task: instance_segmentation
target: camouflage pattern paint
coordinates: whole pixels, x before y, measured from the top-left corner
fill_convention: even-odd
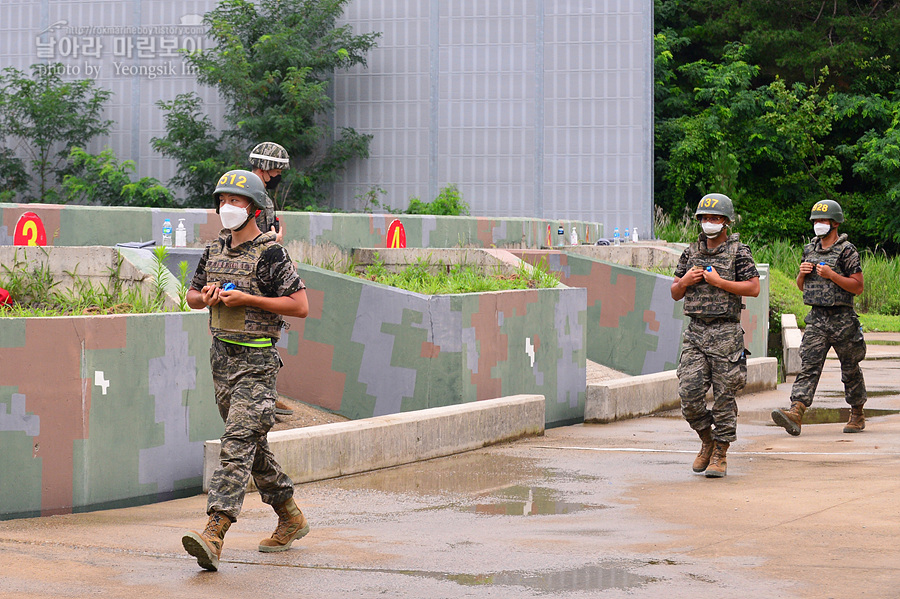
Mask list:
[[[46,515],[128,503],[154,501],[184,492],[194,492],[201,487],[202,441],[222,434],[212,395],[205,313],[200,312],[119,316],[0,319],[0,442],[3,478],[0,482],[0,518],[28,515]]]
[[[368,247],[387,248],[386,236],[389,225],[395,219],[400,219],[406,231],[408,247],[506,247],[533,248],[543,246],[547,224],[557,225],[560,221],[522,218],[442,217],[427,215],[309,213],[304,212],[278,212],[285,227],[285,246],[295,241],[317,245],[331,244],[341,248]],[[12,245],[16,222],[25,211],[32,211],[41,218],[47,233],[47,245],[77,246],[82,245],[114,245],[118,243],[155,240],[160,245],[164,218],[169,218],[174,228],[180,219],[185,219],[188,246],[199,247],[216,238],[222,226],[210,200],[210,209],[175,209],[0,203],[0,245]],[[563,221],[568,235],[574,225],[580,239],[602,233],[602,225],[577,221]]]
[[[533,265],[544,260],[550,269],[560,275],[562,284],[573,287],[584,287],[587,291],[587,359],[632,375],[648,374],[676,369],[680,353],[682,332],[690,320],[682,314],[683,301],[673,302],[670,291],[673,278],[580,255],[557,251],[512,251]],[[742,312],[741,318],[746,346],[754,357],[762,357],[767,354],[768,308],[768,269],[759,265],[761,292],[759,298],[745,298],[746,307]]]
[[[279,376],[279,389],[287,395],[335,411],[354,419],[493,398],[525,392],[544,394],[547,399],[547,421],[549,425],[583,418],[586,372],[584,337],[586,318],[583,289],[545,289],[445,296],[424,296],[302,264],[298,268],[309,289],[311,311],[302,324],[292,318],[283,355],[285,366]]]

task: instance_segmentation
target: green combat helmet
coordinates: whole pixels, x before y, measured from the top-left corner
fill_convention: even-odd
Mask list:
[[[219,195],[223,193],[230,193],[247,197],[255,205],[257,209],[264,210],[266,205],[266,193],[264,185],[258,176],[251,172],[246,170],[231,170],[222,175],[218,181],[214,193],[214,199],[216,212],[219,213]]]
[[[839,224],[844,222],[844,217],[842,208],[836,201],[830,200],[823,200],[816,203],[812,208],[809,220],[828,219],[835,221]]]
[[[726,217],[729,222],[733,222],[735,215],[732,201],[727,195],[716,193],[711,193],[702,197],[698,204],[695,214],[695,218],[699,218],[702,215],[720,215]]]

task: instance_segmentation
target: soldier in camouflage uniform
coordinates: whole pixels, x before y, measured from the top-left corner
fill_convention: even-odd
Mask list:
[[[726,195],[713,193],[702,197],[694,214],[700,221],[703,232],[697,241],[684,250],[675,271],[675,279],[670,291],[674,301],[684,299],[684,314],[692,318],[683,336],[682,351],[678,368],[679,390],[683,417],[701,438],[701,448],[692,466],[694,471],[712,478],[725,477],[727,469],[727,448],[736,438],[737,407],[735,395],[746,384],[746,355],[740,318],[743,296],[756,297],[759,293],[759,276],[749,247],[741,243],[737,234],[728,235],[727,228],[734,219],[733,203]],[[708,408],[705,396],[711,385],[713,392],[712,410]]]
[[[838,228],[845,218],[839,204],[831,200],[825,200],[814,204],[810,216],[816,236],[813,241],[805,246],[796,282],[803,293],[804,303],[811,306],[800,347],[801,369],[792,387],[790,408],[772,411],[773,421],[793,436],[800,435],[803,415],[812,402],[828,350],[833,347],[840,361],[846,401],[851,407],[850,419],[843,429],[843,433],[859,433],[865,428],[863,407],[867,399],[863,375],[859,364],[866,356],[866,346],[858,317],[853,308],[853,297],[863,292],[864,284],[859,253],[847,239],[847,234],[839,235]]]
[[[265,208],[260,211],[257,216],[257,224],[260,230],[264,232],[274,231],[276,235],[276,241],[282,244],[284,232],[280,220],[276,216],[274,203],[267,193],[274,192],[280,182],[282,171],[289,168],[290,162],[289,154],[284,147],[274,142],[262,142],[253,148],[249,156],[249,160],[252,170],[263,182],[267,191],[265,198]]]
[[[210,482],[207,510],[209,520],[203,533],[189,531],[182,539],[184,547],[204,569],[217,570],[225,533],[239,515],[250,475],[254,480],[263,501],[273,506],[279,519],[273,536],[260,542],[259,550],[264,552],[288,550],[292,542],[308,533],[309,525],[293,499],[294,483],[280,468],[268,446],[266,436],[275,422],[276,378],[282,363],[274,343],[278,340],[285,316],[307,317],[308,303],[305,288],[287,251],[277,243],[273,232],[261,233],[253,217],[255,209],[265,207],[265,189],[261,180],[248,170],[233,170],[221,177],[214,193],[217,209],[224,227],[217,240],[208,245],[198,265],[186,300],[193,309],[208,307],[213,340],[210,355],[217,406],[226,426],[222,437],[219,464]]]

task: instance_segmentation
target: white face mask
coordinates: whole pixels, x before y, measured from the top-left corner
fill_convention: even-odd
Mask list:
[[[712,238],[716,237],[722,230],[725,224],[721,223],[702,222],[701,227],[705,235]]]
[[[222,225],[224,228],[233,230],[240,227],[249,220],[248,213],[246,208],[242,208],[229,204],[225,204],[219,208],[219,214]]]
[[[831,225],[826,223],[814,223],[814,229],[815,235],[819,237],[823,237],[827,235],[831,230]]]

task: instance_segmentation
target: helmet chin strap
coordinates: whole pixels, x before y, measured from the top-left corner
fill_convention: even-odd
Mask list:
[[[253,214],[249,213],[248,212],[248,216],[246,220],[239,227],[232,229],[233,232],[237,232],[240,231],[248,225],[250,221],[253,217]]]

